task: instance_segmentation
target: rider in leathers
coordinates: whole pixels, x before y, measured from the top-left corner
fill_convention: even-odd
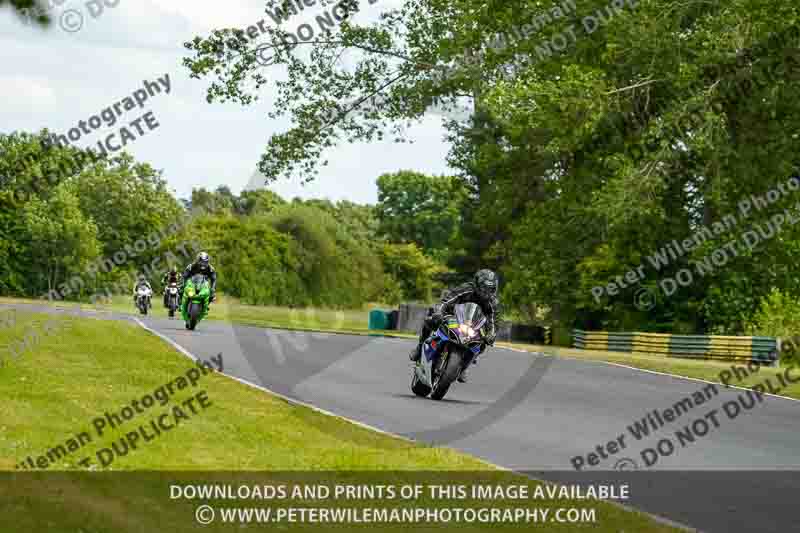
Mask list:
[[[143,274],[140,274],[134,286],[133,291],[133,296],[134,304],[137,305],[137,292],[140,287],[146,288],[152,291],[151,285]],[[152,303],[150,303],[148,307],[152,307]]]
[[[163,275],[161,282],[164,288],[164,293],[163,298],[164,302],[164,306],[167,307],[167,298],[169,285],[175,282],[180,292],[180,290],[182,283],[182,278],[180,273],[178,273],[176,266],[172,266],[171,270]],[[180,299],[180,293],[179,295],[179,301]]]
[[[455,305],[472,302],[479,305],[487,319],[487,326],[486,343],[490,346],[495,343],[497,332],[497,326],[499,319],[499,303],[497,297],[498,279],[496,274],[490,270],[484,269],[477,272],[473,280],[458,286],[444,293],[440,302],[429,309],[421,331],[418,344],[409,356],[412,361],[419,361],[423,343],[440,324],[445,314],[451,314]],[[465,368],[457,380],[465,383],[468,378],[468,369]],[[473,364],[477,364],[479,356],[485,351],[487,345],[483,345],[480,353],[473,360]]]
[[[216,289],[217,277],[216,271],[210,263],[209,255],[205,252],[201,252],[197,257],[195,262],[187,266],[183,274],[183,284],[181,288],[181,294],[183,294],[187,281],[194,275],[200,273],[205,275],[209,280],[211,286],[210,289],[210,302],[214,302]]]

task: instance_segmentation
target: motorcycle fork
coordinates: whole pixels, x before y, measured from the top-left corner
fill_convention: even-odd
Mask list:
[[[445,345],[442,349],[435,366],[432,375],[434,381],[441,373],[446,366],[449,359],[450,351],[449,346]]]

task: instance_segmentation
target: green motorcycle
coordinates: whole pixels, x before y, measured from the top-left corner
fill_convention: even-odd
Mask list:
[[[210,284],[207,278],[202,274],[196,274],[187,281],[181,302],[181,311],[182,317],[188,330],[195,330],[197,324],[207,316],[210,302]]]

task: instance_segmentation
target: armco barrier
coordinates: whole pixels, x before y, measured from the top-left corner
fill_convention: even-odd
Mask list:
[[[636,353],[656,354],[671,357],[744,361],[754,361],[767,364],[775,363],[778,358],[778,348],[777,339],[768,337],[655,334],[657,333],[587,331],[576,329],[573,332],[573,344],[575,348]]]

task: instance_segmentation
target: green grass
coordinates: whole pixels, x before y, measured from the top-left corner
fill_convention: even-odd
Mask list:
[[[239,303],[238,299],[219,294],[217,300],[211,307],[208,319],[269,328],[360,334],[377,334],[413,338],[414,334],[388,330],[369,330],[368,326],[369,312],[373,309],[392,310],[391,305],[372,304],[356,310],[336,310],[317,308],[291,309],[287,307],[269,306],[256,306]],[[65,302],[53,302],[14,298],[0,298],[0,303],[18,303],[48,305],[62,307],[75,307],[79,305],[84,309],[135,314],[140,314],[133,304],[132,298],[124,296],[115,296],[111,302],[94,305]],[[150,315],[157,318],[167,318],[168,314],[162,303],[161,294],[154,299]]]
[[[263,484],[271,471],[328,471],[326,479],[364,483],[366,477],[387,484],[405,479],[403,471],[443,471],[431,479],[447,481],[446,471],[471,472],[461,483],[484,476],[494,484],[523,483],[533,487],[538,483],[494,470],[483,462],[450,449],[429,447],[386,436],[287,402],[218,374],[203,376],[195,386],[178,391],[166,407],[154,406],[115,430],[98,437],[91,420],[109,410],[117,410],[184,374],[194,365],[156,337],[127,322],[16,312],[13,322],[0,329],[0,355],[15,340],[52,322],[56,325],[48,336],[42,336],[17,358],[4,358],[0,373],[0,398],[4,399],[0,419],[0,470],[11,470],[28,455],[36,457],[82,431],[90,432],[92,441],[46,468],[47,476],[29,474],[0,485],[0,498],[4,510],[0,515],[0,531],[76,531],[107,532],[194,531],[193,508],[199,503],[169,498],[168,485],[179,480],[198,482],[209,477],[196,471],[220,471],[220,482],[233,484],[247,474],[234,475],[230,471],[262,471],[257,483]],[[83,471],[78,462],[111,442],[202,390],[212,404],[171,430],[117,459],[105,470],[117,471],[117,475],[55,474],[54,470]],[[596,508],[597,524],[548,524],[547,531],[674,531],[646,516],[598,501],[528,501],[515,506]],[[382,531],[430,530],[505,531],[534,527],[467,524],[419,527],[383,524],[376,528]],[[268,527],[294,531],[329,530],[323,525],[281,524]],[[376,530],[375,525],[337,527],[337,531]],[[169,475],[123,473],[135,470],[171,471]],[[207,531],[231,530],[217,523],[200,529]],[[458,501],[460,507],[487,503]],[[270,503],[255,499],[249,505],[264,506]],[[422,499],[423,506],[445,504]],[[348,502],[358,508],[367,502]],[[386,502],[372,502],[378,506],[390,505]],[[358,476],[353,471],[373,472]],[[496,502],[501,508],[511,503]]]
[[[129,323],[17,312],[16,326],[0,330],[0,349],[5,364],[0,371],[0,395],[4,402],[0,425],[0,468],[13,469],[19,459],[38,455],[80,431],[91,429],[91,420],[108,410],[118,410],[138,397],[184,374],[193,364],[162,341]],[[114,470],[151,469],[370,469],[429,468],[432,464],[444,468],[485,469],[480,462],[448,450],[427,448],[392,439],[295,405],[221,376],[204,376],[195,388],[176,392],[175,400],[182,401],[204,389],[214,406],[192,417],[188,423],[147,444],[147,452],[137,453],[113,462]],[[57,328],[17,358],[8,357],[6,349],[10,341],[22,338],[25,331],[41,331],[46,321],[57,321]],[[54,468],[79,468],[78,461],[101,446],[89,446],[59,462]],[[110,443],[137,425],[132,422],[102,437],[103,443]],[[165,408],[151,407],[148,414],[162,413]],[[208,444],[225,441],[224,447]]]

